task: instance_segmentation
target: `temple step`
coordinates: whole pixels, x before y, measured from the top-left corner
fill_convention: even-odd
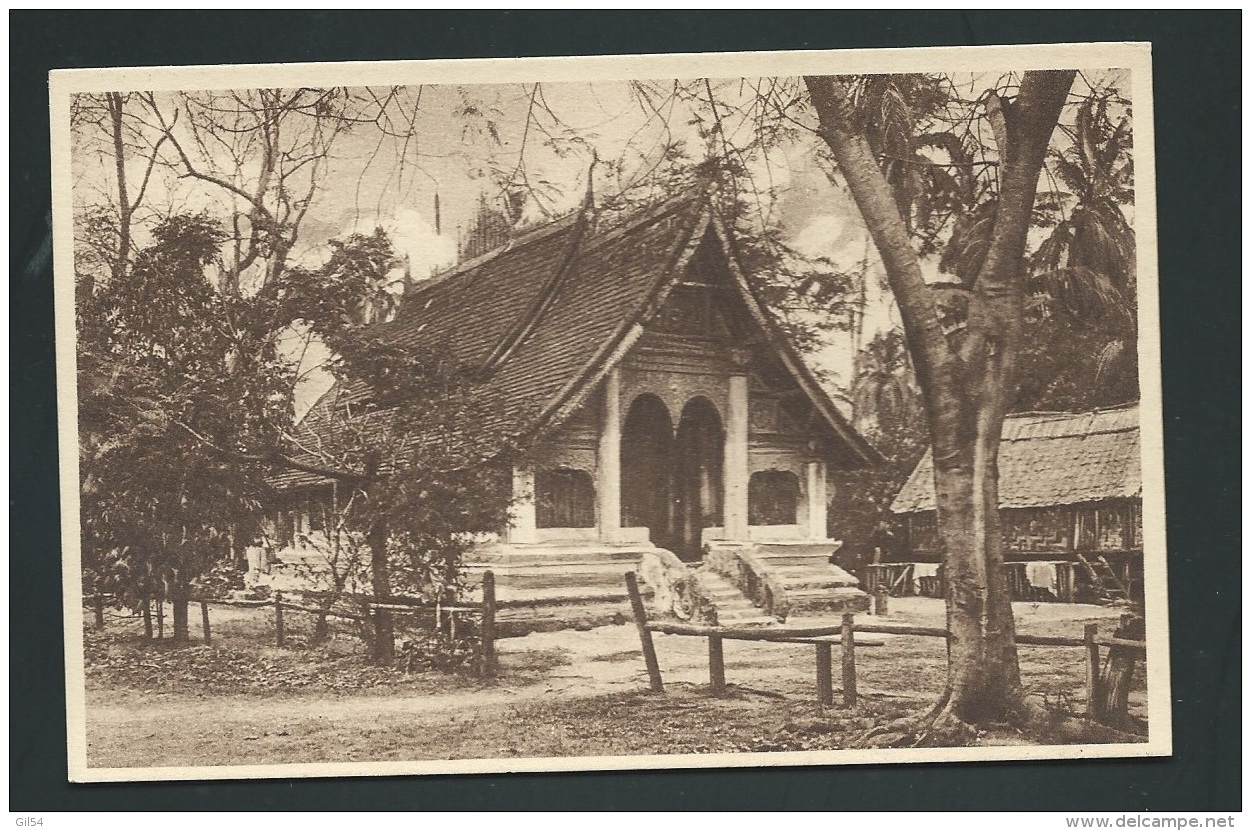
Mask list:
[[[713,605],[717,625],[749,626],[758,625],[775,625],[778,621],[768,616],[759,608],[736,586],[724,576],[706,568],[700,568],[697,573],[701,594]]]
[[[839,543],[817,541],[802,543],[721,544],[709,553],[709,566],[742,592],[752,594],[752,598],[761,608],[761,614],[771,614],[783,619],[799,614],[828,614],[868,609],[869,597],[858,589],[859,581],[843,569],[829,562],[830,555],[838,549]]]
[[[497,601],[503,605],[553,605],[569,602],[581,602],[628,603],[628,595],[623,585],[605,586],[595,587],[556,587],[538,588],[503,586],[497,587],[496,593]],[[644,586],[643,593],[649,594]]]
[[[621,592],[624,588],[623,574],[626,569],[610,567],[527,570],[506,570],[502,569],[494,571],[498,589],[530,590],[611,587]]]
[[[870,602],[869,596],[855,587],[833,587],[792,591],[788,590],[789,610],[789,617],[822,613],[863,612],[868,610]]]
[[[523,547],[512,547],[497,551],[488,549],[475,552],[472,563],[467,563],[466,567],[479,569],[490,568],[533,566],[563,566],[567,564],[595,564],[618,563],[627,566],[640,561],[651,548],[632,546],[600,546],[589,544],[569,545],[571,544],[537,546],[533,548]]]
[[[806,567],[827,565],[829,557],[822,555],[792,554],[757,554],[757,559],[776,567]]]

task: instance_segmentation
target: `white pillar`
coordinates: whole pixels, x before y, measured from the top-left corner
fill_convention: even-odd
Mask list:
[[[509,543],[524,544],[532,544],[537,542],[537,524],[535,500],[535,481],[533,471],[527,468],[513,467],[511,519],[508,537]]]
[[[597,456],[597,515],[600,540],[609,543],[616,543],[622,541],[621,522],[621,427],[620,372],[618,368],[612,368],[605,379],[600,424],[599,440]]]
[[[748,535],[748,379],[746,375],[734,375],[729,377],[725,432],[724,461],[723,466],[724,486],[723,521],[725,537],[729,540],[747,541]]]
[[[828,537],[827,526],[827,510],[826,471],[825,462],[807,462],[806,469],[808,504],[808,538],[815,540],[823,540]]]

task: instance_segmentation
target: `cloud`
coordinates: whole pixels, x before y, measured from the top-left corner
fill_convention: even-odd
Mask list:
[[[390,237],[397,254],[401,257],[408,256],[412,275],[416,279],[423,279],[454,264],[457,256],[457,244],[453,236],[447,233],[437,234],[433,221],[422,212],[413,207],[401,206],[390,216],[371,215],[348,221],[342,225],[337,236],[343,237],[353,233],[369,234],[380,226]]]

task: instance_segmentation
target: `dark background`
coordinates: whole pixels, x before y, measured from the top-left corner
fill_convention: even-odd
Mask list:
[[[10,810],[255,810],[567,808],[598,809],[771,809],[1224,810],[1241,808],[1240,300],[1241,12],[800,12],[554,12],[227,13],[10,12],[10,442]],[[1175,755],[1165,759],[728,770],[69,786],[66,771],[52,294],[47,74],[53,68],[110,66],[1001,44],[1148,40],[1154,44],[1156,125]]]

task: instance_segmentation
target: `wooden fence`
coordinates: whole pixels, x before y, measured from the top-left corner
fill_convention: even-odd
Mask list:
[[[371,598],[362,599],[360,612],[304,605],[286,599],[281,591],[275,591],[270,598],[262,600],[239,600],[204,598],[192,601],[200,606],[203,643],[210,644],[212,639],[209,609],[210,605],[255,609],[272,607],[274,611],[275,644],[280,647],[286,646],[286,613],[299,612],[317,616],[323,625],[328,616],[369,624],[376,633],[378,612],[405,615],[435,615],[435,626],[441,628],[443,615],[447,616],[454,637],[456,616],[465,614],[478,616],[482,656],[481,675],[488,679],[494,678],[498,670],[498,658],[496,648],[496,617],[498,608],[493,571],[487,570],[482,575],[482,602],[463,602],[453,605],[381,602]],[[83,597],[83,603],[93,608],[96,628],[103,628],[106,596],[97,594]]]
[[[857,700],[855,633],[950,638],[950,633],[943,628],[881,623],[857,623],[852,613],[844,614],[839,625],[804,627],[730,627],[648,620],[635,573],[629,571],[625,578],[652,691],[662,693],[664,687],[652,635],[657,633],[708,638],[709,688],[712,695],[723,695],[726,689],[723,640],[759,641],[814,645],[817,697],[822,705],[834,703],[832,652],[833,645],[841,646],[842,702],[845,707],[855,707]],[[1085,688],[1088,718],[1099,721],[1124,721],[1128,689],[1127,680],[1117,675],[1113,657],[1127,654],[1145,659],[1146,642],[1098,635],[1097,624],[1086,624],[1081,638],[1017,634],[1015,640],[1019,645],[1084,648],[1086,652]],[[1109,649],[1108,672],[1101,672],[1101,648]]]
[[[884,593],[894,596],[921,596],[941,599],[946,594],[941,565],[933,573],[917,574],[917,567],[935,563],[908,562],[868,563],[864,576],[865,589],[872,597]],[[1003,572],[1013,601],[1038,601],[1049,600],[1068,603],[1075,601],[1078,584],[1076,564],[1072,562],[1046,561],[1055,568],[1055,582],[1052,590],[1034,586],[1029,581],[1028,571],[1030,564],[1022,560],[1002,563]]]

